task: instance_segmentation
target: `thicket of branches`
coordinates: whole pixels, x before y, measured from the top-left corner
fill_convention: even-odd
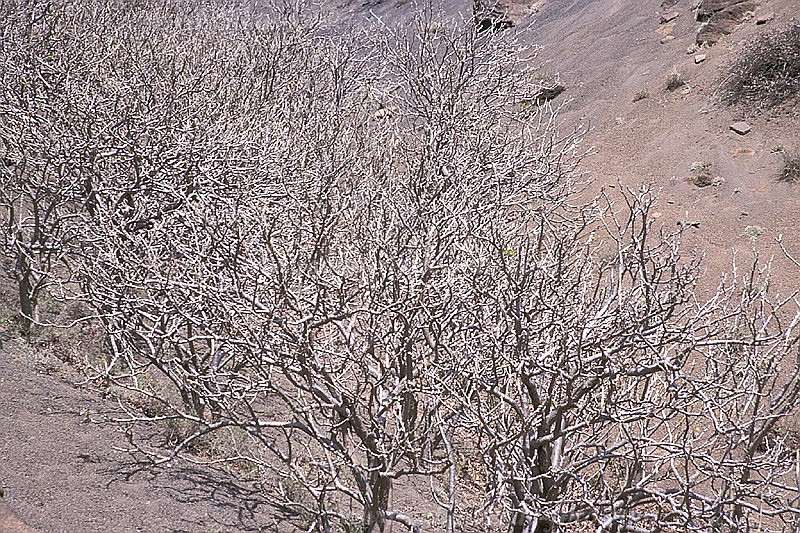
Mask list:
[[[312,9],[274,8],[256,16],[240,6],[214,2],[81,0],[1,3],[0,189],[3,247],[17,281],[24,332],[36,322],[36,300],[44,292],[59,301],[80,301],[105,329],[110,353],[91,370],[92,376],[150,399],[147,412],[131,411],[131,420],[179,423],[184,430],[169,449],[145,449],[155,460],[198,459],[196,444],[225,431],[234,445],[204,459],[251,464],[263,473],[266,492],[310,531],[382,531],[388,521],[419,532],[425,519],[413,504],[398,508],[392,495],[398,487],[427,487],[443,518],[437,529],[541,532],[590,527],[600,531],[739,530],[794,531],[798,523],[798,450],[784,420],[800,394],[796,293],[776,295],[763,266],[729,274],[708,298],[697,295],[698,259],[681,253],[680,234],[662,231],[649,216],[655,201],[647,188],[588,199],[577,186],[580,136],[559,127],[556,111],[541,103],[535,57],[510,33],[486,32],[423,7],[408,25],[387,28],[378,21],[332,26]]]

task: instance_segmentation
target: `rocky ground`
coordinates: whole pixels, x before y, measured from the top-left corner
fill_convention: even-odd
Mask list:
[[[651,182],[661,202],[658,211],[666,228],[691,221],[687,242],[705,251],[710,275],[730,267],[734,252],[747,256],[753,248],[752,234],[758,233],[754,246],[767,258],[779,252],[774,239],[783,234],[783,242],[792,252],[800,251],[800,233],[796,215],[800,200],[796,186],[778,181],[784,159],[778,148],[800,149],[800,122],[796,107],[769,114],[745,107],[726,107],[719,103],[719,87],[743,40],[781,26],[800,16],[800,3],[792,0],[764,0],[750,4],[754,11],[741,14],[741,24],[724,26],[728,36],[717,30],[714,45],[698,49],[697,43],[711,34],[695,20],[694,1],[634,2],[608,0],[600,2],[560,2],[550,0],[530,22],[532,33],[543,48],[541,56],[560,74],[566,87],[563,117],[569,122],[579,121],[590,127],[586,140],[593,152],[584,162],[594,187],[616,187],[618,182],[630,187]],[[708,167],[708,181],[697,181],[697,165]],[[744,120],[750,125],[748,133],[738,133],[730,127]],[[680,86],[671,91],[666,88],[670,77],[677,76]],[[724,1],[705,2],[720,7]]]

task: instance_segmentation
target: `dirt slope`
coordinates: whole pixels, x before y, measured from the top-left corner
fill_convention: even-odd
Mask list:
[[[273,510],[265,504],[253,486],[232,481],[222,473],[205,468],[174,465],[153,470],[135,462],[130,454],[117,450],[126,446],[125,437],[111,426],[92,423],[113,417],[117,412],[113,403],[99,400],[86,392],[73,387],[57,376],[19,362],[27,357],[26,352],[7,342],[0,352],[0,459],[0,484],[6,489],[3,501],[30,525],[42,531],[55,532],[121,532],[125,531],[178,532],[289,531],[277,519]]]
[[[741,234],[750,226],[764,229],[756,244],[766,258],[779,252],[773,240],[779,235],[792,252],[800,251],[800,227],[795,214],[800,206],[800,191],[794,186],[776,181],[782,166],[782,156],[771,152],[775,147],[800,150],[800,109],[764,117],[744,108],[727,108],[719,104],[717,90],[738,47],[749,37],[780,27],[800,15],[800,2],[789,0],[762,0],[753,17],[710,49],[701,51],[707,58],[698,64],[687,50],[694,42],[699,25],[692,14],[693,1],[681,0],[665,10],[659,1],[596,0],[592,1],[550,0],[530,22],[533,39],[542,46],[541,56],[566,84],[564,117],[568,122],[581,121],[591,128],[586,140],[595,150],[585,161],[585,169],[591,172],[596,188],[619,181],[631,187],[647,181],[658,190],[664,224],[673,226],[681,220],[701,223],[686,239],[708,253],[706,264],[712,272],[729,267],[733,250],[748,253],[752,247],[751,239]],[[712,174],[725,180],[721,185],[699,188],[689,183],[693,162],[712,162]],[[662,44],[661,16],[666,10],[680,13],[671,34],[675,39]],[[686,90],[666,91],[666,79],[674,71],[688,83]],[[754,129],[744,137],[733,132],[728,126],[745,117]],[[755,25],[756,16],[774,11],[775,19],[764,25]],[[648,97],[634,102],[636,95]]]

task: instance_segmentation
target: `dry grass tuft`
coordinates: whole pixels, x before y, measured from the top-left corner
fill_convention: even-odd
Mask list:
[[[730,67],[730,73],[723,87],[723,100],[728,104],[740,104],[753,105],[759,108],[769,108],[784,104],[796,98],[800,90],[800,22],[794,21],[784,28],[763,34],[748,41],[740,50],[736,58]]]

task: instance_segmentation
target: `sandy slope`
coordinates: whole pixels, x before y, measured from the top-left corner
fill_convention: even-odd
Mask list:
[[[6,341],[4,349],[0,349],[0,397],[0,482],[7,492],[4,501],[28,524],[43,531],[58,532],[176,531],[197,532],[260,531],[289,531],[278,524],[274,510],[265,504],[253,486],[232,481],[222,473],[207,468],[178,466],[146,470],[127,453],[115,450],[126,445],[124,436],[111,426],[92,423],[114,416],[117,412],[113,403],[99,400],[43,370],[20,362],[26,359],[26,353]]]
[[[756,245],[766,257],[778,252],[773,239],[782,233],[785,245],[795,252],[800,251],[800,224],[796,215],[800,202],[800,190],[776,180],[782,166],[782,156],[770,152],[777,145],[800,151],[800,109],[795,108],[794,115],[764,116],[745,108],[726,108],[719,104],[716,93],[728,65],[744,39],[785,25],[790,19],[800,17],[800,2],[789,0],[762,0],[756,14],[776,12],[776,20],[762,26],[748,21],[705,53],[708,59],[698,65],[686,50],[694,41],[698,25],[692,18],[692,1],[682,0],[669,9],[680,12],[671,42],[661,45],[658,32],[662,10],[659,0],[637,2],[618,0],[548,2],[531,23],[533,37],[542,47],[542,56],[561,75],[568,88],[563,97],[570,98],[562,115],[569,121],[582,121],[591,128],[586,141],[595,148],[594,155],[585,159],[585,168],[591,172],[596,187],[621,181],[631,187],[647,181],[658,191],[664,223],[673,227],[680,220],[700,221],[700,229],[692,229],[686,240],[708,253],[707,264],[712,272],[729,266],[732,251],[749,252],[752,244],[742,233],[749,226],[761,226],[764,230]],[[725,179],[722,186],[699,188],[686,182],[694,161],[713,162],[713,173]],[[675,71],[688,81],[689,93],[665,91],[667,75]],[[744,137],[730,131],[730,124],[745,117],[754,129]],[[645,91],[649,97],[634,103],[634,95]]]

